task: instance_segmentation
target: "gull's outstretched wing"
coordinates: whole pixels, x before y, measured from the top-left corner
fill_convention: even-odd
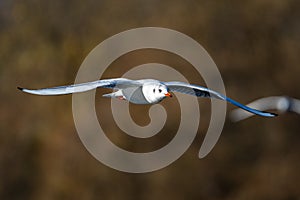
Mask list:
[[[91,82],[77,84],[71,85],[61,86],[48,88],[38,89],[27,89],[18,87],[21,91],[32,94],[41,95],[59,95],[75,93],[83,92],[95,89],[99,87],[106,88],[116,88],[118,89],[126,87],[134,86],[138,84],[137,82],[129,79],[121,78],[118,78],[114,79],[109,79],[99,80]]]
[[[244,105],[229,98],[217,92],[201,86],[195,85],[190,84],[182,82],[164,82],[165,85],[169,88],[171,92],[178,92],[186,94],[193,95],[199,97],[206,97],[211,98],[211,97],[226,101],[234,105],[254,114],[266,117],[273,117],[278,115],[276,114],[257,110]]]

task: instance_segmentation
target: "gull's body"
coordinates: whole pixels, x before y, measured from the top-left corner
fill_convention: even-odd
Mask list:
[[[271,110],[276,110],[280,113],[293,112],[299,114],[300,114],[300,100],[285,96],[269,96],[271,97],[267,97],[255,100],[247,105],[253,108],[261,110],[268,110],[273,109]],[[230,116],[233,121],[240,121],[250,117],[254,115],[241,109],[236,109],[231,112]]]
[[[91,90],[98,88],[108,88],[118,90],[114,92],[102,96],[123,99],[135,104],[154,104],[158,103],[168,96],[171,97],[170,92],[178,92],[195,96],[200,97],[216,98],[222,100],[224,100],[249,112],[258,115],[268,117],[273,117],[277,115],[272,113],[256,110],[244,105],[237,102],[219,93],[214,91],[207,88],[182,82],[164,82],[152,79],[133,80],[122,78],[117,78],[113,79],[107,79],[84,83],[72,85],[63,86],[48,88],[33,90],[28,89],[20,88],[19,89],[25,92],[38,95],[59,95],[83,92]]]

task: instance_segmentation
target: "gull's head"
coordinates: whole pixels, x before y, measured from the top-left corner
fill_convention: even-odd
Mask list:
[[[172,97],[172,95],[169,91],[169,90],[166,85],[164,85],[160,83],[154,83],[150,84],[146,84],[142,86],[144,87],[142,88],[144,96],[149,103],[157,103],[164,99],[164,98],[168,97]]]

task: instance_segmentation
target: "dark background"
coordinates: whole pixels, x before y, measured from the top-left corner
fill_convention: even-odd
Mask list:
[[[16,86],[35,88],[68,84],[74,82],[77,71],[82,61],[93,48],[108,37],[128,29],[149,26],[165,27],[179,31],[191,37],[203,45],[218,66],[224,80],[227,95],[245,104],[260,97],[276,95],[288,95],[300,99],[299,82],[300,64],[300,2],[296,0],[196,1],[157,1],[121,1],[78,1],[39,1],[35,0],[21,1],[0,0],[0,113],[0,199],[145,199],[300,199],[300,135],[299,116],[291,113],[282,115],[274,119],[256,117],[237,123],[233,123],[227,120],[222,134],[216,146],[208,156],[200,160],[197,156],[209,119],[209,100],[199,99],[200,106],[204,107],[201,116],[203,123],[193,144],[183,156],[171,165],[161,170],[145,174],[129,174],[116,171],[105,166],[92,157],[82,144],[75,129],[72,114],[72,95],[49,97],[30,96],[17,90]],[[184,69],[194,83],[202,84],[184,62],[176,61],[176,57],[159,51],[139,51],[131,54],[113,64],[129,68],[138,64],[157,61]],[[162,137],[158,137],[142,150],[139,141],[126,138],[121,143],[127,148],[138,151],[156,147],[171,140],[177,127],[178,118],[173,117],[174,123],[168,123]],[[106,126],[114,131],[110,136],[117,143],[123,136],[113,123],[108,121]],[[133,118],[141,124],[147,124],[147,119],[138,119],[144,109],[133,106]],[[101,94],[108,91],[98,91],[96,98],[97,109],[101,110],[110,101],[101,99]],[[118,75],[118,70],[106,72],[105,77]],[[235,108],[229,104],[229,110]]]

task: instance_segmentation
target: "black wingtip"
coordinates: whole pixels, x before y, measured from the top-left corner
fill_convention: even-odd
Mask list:
[[[20,90],[23,91],[24,88],[18,87],[16,88]]]
[[[278,115],[278,114],[271,112],[265,112],[263,113],[268,113],[272,115],[271,117],[277,117]]]

